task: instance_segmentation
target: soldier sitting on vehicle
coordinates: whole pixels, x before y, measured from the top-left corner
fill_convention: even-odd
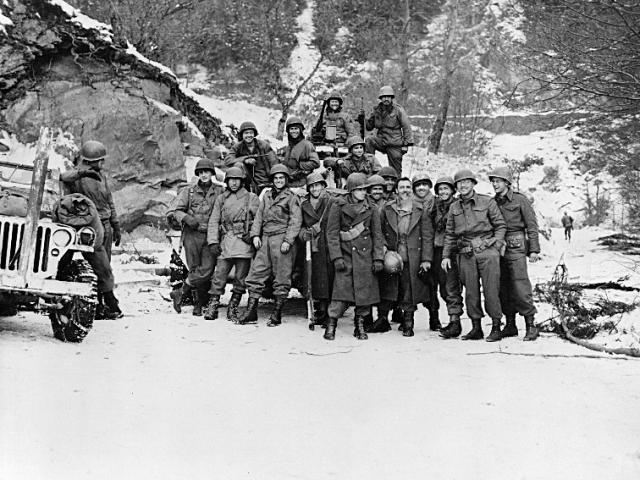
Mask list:
[[[304,126],[300,118],[293,116],[287,119],[286,126],[286,130],[288,138],[288,144],[279,154],[281,157],[279,162],[288,168],[290,182],[288,186],[293,187],[299,187],[305,185],[307,175],[320,166],[319,158],[312,143],[304,138]]]
[[[349,150],[349,155],[344,158],[338,158],[336,161],[336,173],[346,179],[352,173],[363,173],[368,177],[380,171],[381,167],[374,155],[365,153],[365,142],[358,136],[348,137],[346,145]],[[325,159],[325,166],[327,166],[327,162]]]
[[[344,144],[348,138],[357,134],[357,128],[348,114],[342,110],[343,102],[343,98],[336,92],[332,92],[327,98],[323,104],[323,109],[316,125],[312,131],[313,140],[317,143],[326,143],[335,142],[339,144]]]
[[[272,166],[279,162],[276,155],[269,143],[263,140],[255,138],[259,135],[254,122],[246,121],[242,123],[238,132],[238,142],[234,144],[225,158],[224,163],[226,167],[241,167],[245,173],[245,188],[254,193],[259,194],[264,188],[270,184],[269,179],[269,172]]]

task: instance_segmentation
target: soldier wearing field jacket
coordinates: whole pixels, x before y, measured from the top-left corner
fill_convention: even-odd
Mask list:
[[[289,187],[299,187],[305,185],[307,175],[320,166],[319,158],[317,153],[313,144],[304,137],[304,126],[300,118],[294,116],[287,118],[286,128],[288,143],[279,153],[280,157],[280,162],[288,168],[290,181],[289,182]]]
[[[534,316],[537,311],[533,303],[532,286],[528,275],[526,258],[528,257],[532,263],[538,261],[540,250],[538,227],[536,215],[530,202],[525,195],[511,190],[512,176],[508,167],[498,167],[489,174],[489,178],[496,193],[495,199],[501,211],[506,223],[506,250],[504,255],[501,259],[500,296],[501,306],[506,318],[506,324],[500,335],[501,338],[509,337],[518,335],[515,319],[517,312],[525,318],[526,333],[523,340],[532,341],[538,338],[538,330],[534,322]]]

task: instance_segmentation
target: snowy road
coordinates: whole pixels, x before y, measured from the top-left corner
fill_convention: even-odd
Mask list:
[[[407,339],[395,331],[360,342],[351,337],[351,318],[341,320],[335,342],[324,342],[321,329],[309,333],[302,319],[288,315],[283,326],[273,329],[263,326],[235,326],[223,320],[208,322],[186,315],[175,315],[154,289],[142,293],[120,290],[126,312],[141,312],[114,322],[99,322],[82,345],[62,344],[52,339],[46,318],[29,316],[0,319],[0,479],[358,479],[363,478],[406,479],[640,479],[640,363],[634,359],[586,358],[594,353],[545,334],[534,344],[511,338],[498,343],[444,341],[426,330],[426,312],[421,308],[415,337]],[[557,257],[550,258],[533,273],[547,279]],[[579,239],[573,249],[577,267],[582,261]],[[535,356],[504,355],[498,351]]]

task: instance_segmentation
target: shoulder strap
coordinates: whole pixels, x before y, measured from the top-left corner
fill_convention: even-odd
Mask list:
[[[245,203],[245,209],[244,230],[243,228],[244,232],[245,235],[249,233],[250,224],[249,219],[250,214],[249,209],[250,198],[251,192],[247,191],[247,197]]]

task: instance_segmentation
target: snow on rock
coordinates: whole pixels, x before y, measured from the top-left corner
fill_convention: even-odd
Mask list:
[[[61,8],[65,14],[69,16],[74,22],[82,26],[83,28],[98,31],[102,36],[104,40],[111,41],[113,36],[111,29],[111,27],[84,14],[79,10],[73,7],[63,0],[45,0],[50,4],[55,5]]]
[[[5,152],[0,152],[0,158],[8,162],[29,165],[33,165],[36,156],[37,146],[37,142],[27,144],[21,143],[14,134],[9,135],[6,131],[0,129],[0,140],[9,149]],[[67,132],[63,132],[59,129],[54,135],[52,147],[49,156],[48,169],[57,169],[62,172],[71,167],[70,157],[69,152],[76,152],[78,147],[74,143],[72,135]]]

